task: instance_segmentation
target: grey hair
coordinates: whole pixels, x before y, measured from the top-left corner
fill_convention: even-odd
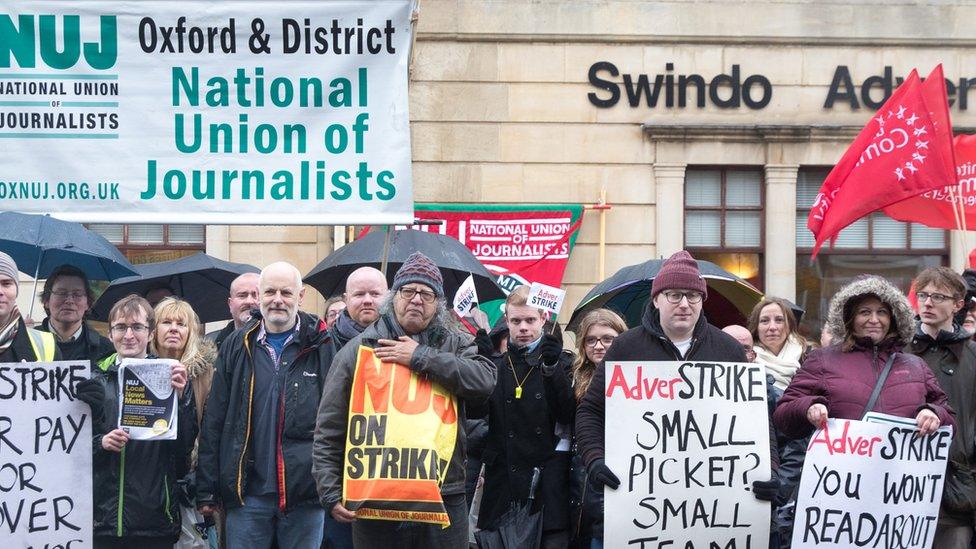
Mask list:
[[[443,296],[436,299],[436,311],[431,323],[457,335],[467,333],[463,327],[452,312],[447,309],[446,304],[446,300]],[[380,314],[395,314],[393,306],[393,301],[397,293],[396,291],[389,291],[379,305],[379,310]]]

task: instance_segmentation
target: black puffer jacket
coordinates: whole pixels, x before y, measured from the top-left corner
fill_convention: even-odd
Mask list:
[[[254,379],[253,350],[262,320],[255,318],[224,340],[217,358],[213,383],[203,419],[198,455],[197,484],[197,506],[220,503],[227,509],[242,506],[253,459],[251,441],[252,427],[250,420]],[[283,414],[278,426],[278,478],[284,480],[284,491],[279,484],[279,506],[287,511],[295,506],[318,502],[318,497],[311,473],[312,459],[312,441],[318,407],[325,379],[333,357],[333,349],[324,325],[317,316],[300,311],[299,354],[289,365],[281,394]]]
[[[932,371],[948,397],[949,403],[955,412],[955,431],[949,454],[949,461],[942,501],[942,513],[958,516],[971,524],[976,506],[976,446],[976,391],[976,343],[970,339],[970,335],[955,325],[952,333],[940,331],[935,338],[923,332],[920,324],[910,348],[912,353],[922,358]]]
[[[104,450],[101,446],[101,437],[116,428],[118,413],[118,369],[116,355],[112,354],[100,362],[94,377],[104,389],[104,413],[101,418],[93,418],[93,473],[94,535],[98,537],[171,537],[174,542],[178,539],[181,528],[179,505],[175,485],[189,470],[190,458],[197,432],[196,416],[192,386],[188,383],[179,402],[176,440],[156,441],[144,441],[130,440],[119,453]]]

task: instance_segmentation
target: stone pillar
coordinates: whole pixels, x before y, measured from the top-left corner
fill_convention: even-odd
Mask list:
[[[665,258],[684,248],[684,193],[686,164],[657,163],[653,166],[655,182],[656,204],[656,257]]]
[[[949,266],[957,272],[961,272],[968,267],[968,256],[973,244],[973,239],[965,232],[957,230],[951,230],[949,240]],[[973,230],[968,227],[967,229]]]
[[[765,166],[765,182],[766,188],[764,209],[765,221],[764,266],[764,278],[765,292],[770,295],[795,301],[796,287],[796,187],[799,165],[770,164]]]
[[[219,259],[227,261],[233,261],[230,257],[229,226],[225,225],[207,225],[205,231],[205,249],[207,254]]]

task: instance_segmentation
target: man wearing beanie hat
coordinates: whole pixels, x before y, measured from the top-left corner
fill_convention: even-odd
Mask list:
[[[16,302],[19,292],[18,269],[16,263],[8,254],[0,252],[0,363],[5,363],[26,361],[30,362],[60,360],[60,355],[51,334],[28,328],[21,315]]]
[[[748,363],[743,346],[731,336],[708,323],[702,314],[702,305],[707,296],[707,287],[694,258],[686,251],[682,250],[674,254],[664,262],[652,285],[652,298],[645,309],[640,326],[633,328],[618,336],[604,358],[604,362],[637,361],[670,361],[686,360]],[[620,483],[618,476],[606,466],[604,458],[605,375],[602,363],[595,371],[592,381],[578,408],[576,418],[577,441],[591,480],[595,486],[617,489]],[[752,491],[757,498],[772,501],[779,483],[774,473],[779,464],[774,431],[770,426],[770,446],[774,475],[771,481],[755,481]]]
[[[471,336],[460,332],[448,321],[441,271],[428,257],[418,252],[410,256],[395,275],[391,291],[380,307],[381,317],[345,345],[336,357],[329,372],[318,413],[313,445],[313,469],[321,504],[339,522],[352,522],[354,546],[363,548],[412,547],[467,548],[468,538],[464,469],[466,443],[464,428],[457,427],[453,451],[445,473],[441,476],[440,494],[451,525],[444,529],[438,524],[389,520],[376,520],[357,516],[356,510],[363,506],[372,510],[378,508],[376,502],[348,501],[343,491],[343,475],[352,386],[356,372],[361,346],[371,348],[376,357],[384,363],[408,367],[412,378],[429,379],[457,399],[457,426],[465,424],[465,408],[488,398],[495,384],[496,372],[492,362],[480,356]],[[386,437],[392,440],[397,434],[387,432]],[[379,502],[379,509],[389,503]]]

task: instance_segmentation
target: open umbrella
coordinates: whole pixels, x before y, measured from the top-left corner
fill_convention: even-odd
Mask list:
[[[568,331],[574,331],[585,314],[590,310],[603,307],[619,312],[630,327],[639,325],[643,311],[650,297],[652,283],[665,259],[654,259],[642,263],[625,267],[590,290],[575,309],[567,327]],[[707,261],[697,260],[697,264],[708,288],[708,297],[704,303],[703,311],[711,323],[719,327],[731,324],[743,324],[754,306],[762,299],[762,293],[742,278],[736,276]]]
[[[223,261],[202,252],[175,260],[135,266],[138,275],[117,280],[111,284],[95,303],[91,313],[92,319],[106,321],[111,307],[122,298],[131,293],[142,295],[148,290],[163,285],[170,287],[176,295],[188,302],[204,323],[225,320],[231,317],[227,303],[231,282],[240,275],[246,273],[256,273],[260,270],[250,265]]]
[[[439,267],[444,278],[444,290],[449,300],[470,273],[474,277],[479,303],[499,299],[505,299],[505,295],[495,282],[496,277],[483,266],[467,247],[454,238],[424,231],[405,229],[391,232],[386,256],[388,263],[386,275],[388,283],[392,284],[393,276],[410,254],[419,251],[426,255]],[[382,267],[387,233],[383,231],[372,231],[361,238],[343,246],[324,259],[304,277],[304,282],[316,289],[326,297],[337,295],[344,290],[346,279],[351,272],[362,266]]]
[[[15,212],[0,212],[0,250],[10,255],[16,263],[19,270],[34,277],[34,296],[38,278],[47,278],[57,267],[68,264],[77,267],[91,280],[110,280],[137,274],[134,268],[120,251],[103,237],[80,224],[61,220],[45,215],[26,214]],[[33,299],[28,317],[33,313]]]
[[[475,533],[475,539],[480,549],[536,549],[540,547],[542,534],[542,509],[532,514],[531,509],[533,505],[541,471],[536,467],[533,472],[527,500],[523,505],[515,506],[504,514],[499,520],[497,528],[481,530]]]

